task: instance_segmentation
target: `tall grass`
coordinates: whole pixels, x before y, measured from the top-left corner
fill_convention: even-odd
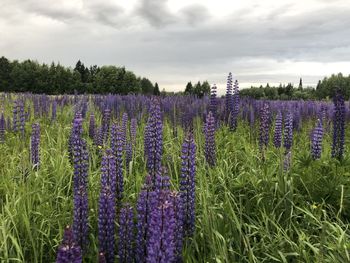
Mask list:
[[[289,171],[283,171],[283,150],[274,149],[271,143],[263,160],[260,154],[255,131],[251,131],[248,124],[240,120],[237,131],[233,133],[226,127],[221,127],[216,133],[217,151],[217,165],[212,169],[205,163],[204,152],[204,140],[201,121],[196,118],[194,132],[197,148],[196,201],[196,228],[194,238],[186,242],[184,253],[184,262],[350,262],[350,232],[348,228],[350,191],[350,161],[347,151],[344,159],[340,161],[330,158],[331,134],[325,134],[323,153],[321,160],[313,161],[310,156],[309,135],[313,123],[304,123],[302,130],[294,134],[294,144],[292,148],[292,165]],[[72,180],[73,170],[68,158],[67,144],[73,116],[72,107],[66,107],[63,111],[58,111],[57,121],[53,123],[47,119],[40,119],[41,131],[41,161],[40,170],[32,169],[29,159],[29,139],[30,123],[26,124],[26,137],[22,140],[19,134],[8,133],[5,144],[0,145],[0,262],[54,262],[57,248],[61,240],[64,227],[72,222]],[[89,174],[90,230],[90,248],[85,262],[96,262],[98,253],[97,234],[97,204],[99,189],[100,157],[89,138],[90,160]],[[144,120],[138,129],[137,145],[129,172],[125,171],[125,201],[134,203],[146,173],[143,151]],[[166,121],[164,127],[164,148],[163,163],[167,168],[174,187],[178,188],[181,158],[180,154],[184,133],[180,128],[178,137],[174,139],[170,123]],[[87,132],[88,120],[84,121],[84,137],[88,139]],[[346,138],[350,137],[349,128],[346,132]],[[97,121],[102,118],[96,113]]]

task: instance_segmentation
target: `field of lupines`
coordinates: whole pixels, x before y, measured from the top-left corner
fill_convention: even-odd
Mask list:
[[[238,83],[229,74],[225,98],[217,98],[215,85],[210,96],[202,99],[187,96],[161,97],[102,95],[51,96],[27,94],[1,94],[0,142],[0,262],[243,262],[350,262],[350,231],[348,227],[350,216],[350,162],[348,150],[350,132],[346,126],[350,119],[349,105],[338,92],[332,101],[257,101],[239,97]]]

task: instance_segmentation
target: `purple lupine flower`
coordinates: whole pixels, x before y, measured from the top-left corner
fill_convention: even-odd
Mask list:
[[[148,118],[147,127],[147,131],[148,133],[146,149],[147,147],[147,154],[146,158],[147,166],[148,173],[153,177],[153,183],[157,172],[161,168],[161,164],[163,149],[163,126],[162,119],[159,102],[158,100],[154,99],[151,105],[150,114]]]
[[[34,123],[32,126],[31,142],[30,146],[31,158],[31,162],[34,168],[38,168],[40,164],[40,127],[39,123]]]
[[[207,116],[205,125],[204,129],[205,137],[205,156],[207,163],[211,166],[215,166],[216,162],[216,153],[215,134],[215,119],[211,111],[210,111],[208,115]]]
[[[210,113],[211,111],[214,118],[216,122],[217,120],[217,103],[218,105],[217,98],[217,89],[216,84],[214,84],[211,89],[210,99],[209,104],[209,111]]]
[[[116,191],[115,191],[117,202],[118,207],[120,207],[122,197],[123,197],[124,182],[123,175],[123,145],[122,132],[121,127],[115,124],[113,124],[111,128],[111,149],[113,154],[116,158],[116,175],[117,173],[116,181],[117,179],[116,187]]]
[[[170,187],[170,179],[165,168],[163,167],[157,172],[156,176],[156,180],[155,180],[153,189],[157,192],[165,191],[169,191]]]
[[[128,119],[128,115],[125,111],[122,116],[121,130],[122,132],[123,148],[124,149],[125,149],[127,140],[127,135]]]
[[[100,128],[96,128],[96,131],[94,135],[94,139],[93,140],[95,145],[101,148],[102,148],[103,144],[103,134],[102,127],[98,127]]]
[[[196,147],[194,139],[192,133],[189,133],[182,146],[182,153],[181,157],[182,161],[181,165],[180,196],[184,211],[183,222],[184,236],[189,237],[193,235],[195,224],[195,185],[196,165],[195,161],[196,155]]]
[[[175,262],[182,262],[182,257],[183,241],[185,236],[184,227],[184,205],[182,201],[181,195],[182,194],[175,191],[171,191],[169,198],[171,203],[172,203],[174,210],[175,223],[175,227],[176,231],[174,236],[175,242]]]
[[[119,233],[118,252],[119,260],[118,262],[122,263],[126,263],[133,262],[134,255],[133,251],[134,231],[134,224],[133,220],[134,216],[133,208],[130,205],[126,204],[125,205],[121,210],[120,212],[119,223]]]
[[[82,132],[82,119],[80,114],[77,114],[76,118],[74,119],[71,140],[74,171],[73,185],[74,183],[73,191],[74,199],[73,206],[74,204],[73,227],[74,237],[76,242],[83,250],[86,246],[88,241],[88,200],[87,191],[88,169],[88,154],[87,150],[86,141],[81,138]]]
[[[130,127],[130,132],[131,142],[133,146],[134,148],[136,143],[137,127],[137,122],[136,118],[132,118],[131,120]]]
[[[293,143],[293,114],[290,112],[288,112],[286,118],[285,117],[284,134],[284,146],[286,150],[286,152],[290,151],[291,148]]]
[[[312,132],[311,137],[311,155],[314,160],[321,158],[322,148],[323,130],[323,128],[322,123],[320,119],[317,120],[317,124],[316,126]]]
[[[106,108],[103,113],[102,120],[102,132],[103,142],[106,143],[108,139],[109,135],[110,123],[111,116],[111,112],[110,109]]]
[[[88,108],[88,102],[86,98],[85,99],[85,95],[82,100],[81,111],[82,117],[85,119]]]
[[[101,172],[101,187],[99,201],[98,229],[99,249],[104,254],[107,263],[113,263],[115,258],[114,252],[115,248],[115,228],[116,210],[115,205],[116,179],[116,159],[111,150],[108,149],[102,159]]]
[[[227,84],[225,100],[225,120],[228,124],[229,123],[230,117],[231,113],[232,115],[233,105],[232,87],[232,73],[230,72],[227,78]]]
[[[344,99],[340,91],[337,91],[337,92],[333,99],[334,104],[333,125],[333,135],[332,154],[333,159],[334,157],[340,159],[343,157],[344,147],[345,125],[345,106]]]
[[[280,148],[281,147],[282,139],[282,114],[279,110],[276,116],[275,125],[275,129],[274,134],[273,143],[276,148]]]
[[[51,120],[54,121],[56,120],[57,116],[57,102],[55,98],[52,102],[52,113]]]
[[[239,111],[240,98],[239,97],[239,87],[238,82],[239,81],[235,80],[233,91],[232,99],[233,101],[233,105],[232,114],[230,115],[230,119],[229,123],[230,125],[230,129],[233,131],[235,131],[237,127],[237,122]]]
[[[159,199],[157,203],[153,209],[150,219],[149,228],[149,237],[147,245],[147,262],[175,262],[176,256],[176,244],[175,240],[176,226],[176,219],[175,214],[174,207],[172,203],[169,199],[169,192],[161,192]]]
[[[262,151],[268,146],[269,138],[269,123],[270,125],[269,119],[270,117],[269,104],[265,102],[264,103],[261,109],[260,116],[260,121],[259,138],[259,142],[260,150]]]
[[[89,137],[92,139],[94,139],[95,135],[95,128],[96,130],[95,123],[95,116],[92,112],[90,115],[89,124]]]
[[[72,229],[68,226],[65,230],[63,240],[57,251],[57,256],[56,263],[81,263],[82,261],[82,253],[81,249],[74,239]]]
[[[157,200],[157,193],[151,189],[153,188],[152,178],[149,174],[146,178],[145,183],[139,195],[137,202],[137,223],[136,246],[136,262],[142,263],[146,262],[147,254],[147,246],[149,238],[149,225],[152,212]]]
[[[1,113],[0,122],[0,143],[4,143],[5,141],[5,120],[4,115],[5,114]]]

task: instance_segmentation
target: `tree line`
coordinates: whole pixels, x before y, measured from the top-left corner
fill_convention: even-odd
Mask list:
[[[210,93],[210,85],[207,80],[202,83],[199,81],[194,85],[193,86],[192,82],[188,82],[185,89],[184,94],[187,95],[194,95],[200,98]]]
[[[316,88],[312,87],[303,87],[302,79],[300,79],[298,87],[290,83],[277,86],[270,86],[267,82],[267,86],[253,87],[246,89],[240,89],[240,96],[245,96],[257,99],[285,100],[295,100],[302,99],[306,100],[311,99],[311,100],[322,99],[328,99],[332,98],[336,91],[340,89],[344,95],[345,99],[349,99],[350,95],[350,76],[345,76],[341,73],[337,73],[318,81]]]
[[[136,93],[160,95],[159,87],[157,83],[153,84],[148,78],[136,76],[133,72],[122,67],[112,66],[104,66],[100,67],[96,65],[90,66],[86,66],[79,60],[73,69],[53,62],[49,65],[45,63],[41,64],[33,60],[26,60],[21,62],[17,60],[11,61],[3,56],[0,59],[0,91],[5,92],[30,92],[35,93],[58,94],[89,93],[110,93],[123,94]]]

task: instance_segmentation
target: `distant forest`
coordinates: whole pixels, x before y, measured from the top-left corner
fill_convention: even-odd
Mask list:
[[[3,56],[0,59],[0,92],[24,92],[54,94],[59,94],[88,93],[93,94],[99,93],[104,94],[108,93],[119,94],[142,94],[157,95],[176,94],[173,92],[160,91],[159,85],[151,82],[148,78],[136,76],[133,72],[128,70],[124,67],[110,66],[86,66],[79,59],[74,68],[61,66],[59,63],[41,64],[33,60],[26,60],[21,62],[17,60],[11,61]],[[240,95],[250,97],[257,99],[279,99],[283,100],[302,99],[320,99],[331,98],[337,89],[341,89],[346,99],[350,98],[350,76],[344,76],[340,73],[330,77],[326,77],[318,82],[316,88],[303,86],[301,78],[297,87],[290,83],[286,85],[282,84],[276,87],[266,84],[266,86],[254,87],[240,90]],[[207,80],[193,85],[190,81],[184,88],[184,92],[180,92],[177,94],[192,95],[202,97],[210,93],[210,86]]]
[[[318,82],[316,88],[310,87],[304,87],[301,78],[297,87],[290,83],[286,85],[279,84],[281,85],[274,87],[269,85],[257,87],[253,87],[246,89],[240,89],[240,96],[248,96],[257,99],[287,100],[310,99],[325,99],[333,97],[336,90],[340,89],[344,95],[347,100],[350,96],[350,75],[346,77],[341,74],[343,73],[339,73],[336,75],[333,74],[331,77],[326,77],[321,81],[320,79]]]
[[[159,87],[157,83],[153,84],[149,79],[138,77],[131,71],[125,69],[125,67],[107,66],[100,67],[96,65],[90,66],[86,66],[79,60],[76,64],[74,69],[60,65],[53,62],[50,65],[46,64],[40,64],[36,61],[32,60],[27,60],[20,62],[16,60],[12,61],[2,56],[0,59],[0,91],[15,92],[28,92],[35,93],[58,94],[89,93],[112,93],[123,94],[136,93],[160,95]]]

